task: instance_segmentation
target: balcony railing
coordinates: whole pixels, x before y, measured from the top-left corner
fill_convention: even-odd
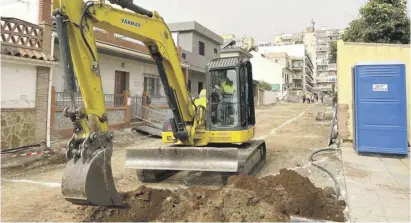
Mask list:
[[[1,44],[6,45],[29,49],[33,50],[42,51],[43,49],[42,45],[43,43],[43,31],[42,27],[19,19],[2,17],[1,20]]]
[[[318,67],[318,66],[322,66],[327,67],[328,70],[328,62],[329,61],[325,60],[320,61],[322,60],[317,60],[317,69]]]
[[[316,49],[316,52],[328,52],[329,49],[325,47],[320,47]]]
[[[306,74],[306,77],[308,77],[309,80],[311,81],[315,80],[314,79],[311,73],[310,72],[306,72],[305,76]],[[307,78],[306,78],[306,79],[307,79]]]
[[[302,69],[303,67],[303,63],[302,62],[300,63],[292,63],[292,68],[295,69]]]
[[[315,86],[313,84],[313,80],[311,80],[308,78],[306,78],[306,84],[307,84],[312,87]]]
[[[71,99],[70,94],[74,94],[74,96],[76,107],[84,106],[82,97],[80,93],[81,92],[73,92],[75,93],[67,92],[56,92],[55,99],[56,97],[56,108],[61,109],[63,109],[70,106],[71,104]],[[125,94],[104,94],[105,105],[108,107],[121,107],[125,106],[124,95]]]
[[[308,63],[305,68],[306,73],[310,73],[309,74],[312,78],[312,73],[314,73],[314,67],[313,66],[309,66]]]
[[[295,74],[293,77],[293,79],[301,80],[302,79],[302,75],[300,74]]]
[[[317,83],[335,83],[336,81],[336,76],[320,76],[322,77],[317,77],[316,79]]]
[[[328,70],[337,70],[337,64],[333,63],[334,64],[328,64]]]

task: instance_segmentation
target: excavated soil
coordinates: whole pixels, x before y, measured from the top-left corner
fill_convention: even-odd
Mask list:
[[[192,222],[259,221],[289,221],[291,215],[320,220],[345,221],[343,211],[345,207],[345,202],[336,200],[333,195],[334,191],[329,188],[325,190],[315,187],[308,178],[302,176],[292,170],[282,169],[278,175],[264,177],[259,179],[251,176],[233,176],[228,179],[228,184],[218,189],[210,189],[199,187],[194,187],[186,189],[180,189],[176,191],[153,189],[143,186],[136,190],[124,194],[124,201],[129,207],[123,209],[95,207],[89,207],[84,210],[87,217],[84,221],[119,221],[123,222],[130,221],[188,221]]]

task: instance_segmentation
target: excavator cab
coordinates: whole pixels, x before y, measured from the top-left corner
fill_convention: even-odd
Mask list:
[[[211,61],[208,66],[207,84],[208,88],[207,105],[208,111],[207,126],[207,130],[212,131],[245,130],[253,127],[255,123],[254,101],[253,92],[252,67],[250,61],[242,57],[230,57],[228,58],[217,58]]]
[[[206,78],[206,98],[200,97],[194,100],[196,111],[201,111],[200,107],[204,107],[205,126],[197,126],[197,131],[194,135],[194,142],[198,145],[190,146],[179,143],[173,135],[171,124],[173,114],[170,109],[164,120],[162,138],[166,145],[161,147],[127,148],[125,168],[137,169],[138,180],[145,182],[158,182],[176,171],[184,170],[193,171],[203,171],[220,172],[226,174],[233,173],[254,174],[261,168],[265,161],[266,152],[264,140],[251,140],[254,136],[255,117],[253,89],[252,66],[251,62],[243,57],[229,57],[227,58],[216,58],[208,63]],[[204,89],[200,92],[204,93]]]

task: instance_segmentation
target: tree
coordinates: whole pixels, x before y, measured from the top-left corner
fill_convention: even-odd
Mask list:
[[[271,83],[270,85],[269,83],[262,80],[260,80],[258,84],[257,83],[258,88],[268,91],[271,91],[272,89]]]
[[[331,63],[336,63],[337,59],[337,42],[335,41],[331,42],[330,41],[329,51],[328,62]]]
[[[397,43],[406,44],[410,43],[410,20],[407,16],[407,0],[371,0],[360,9],[360,14],[359,18],[352,21],[343,34],[342,39],[349,42],[362,42],[385,43]]]

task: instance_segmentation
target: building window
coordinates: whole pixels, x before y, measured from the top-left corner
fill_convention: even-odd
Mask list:
[[[198,94],[200,94],[200,93],[203,88],[203,82],[198,82]]]
[[[182,53],[182,58],[185,59],[186,59],[186,54],[184,53]]]
[[[203,42],[199,41],[199,54],[204,56],[205,54],[205,44]]]
[[[191,80],[188,80],[188,90],[191,94]]]
[[[149,96],[160,96],[160,82],[158,77],[152,76],[145,76],[144,79],[144,91],[147,91],[149,94]]]
[[[214,53],[217,54],[218,52],[216,48],[214,48]]]

